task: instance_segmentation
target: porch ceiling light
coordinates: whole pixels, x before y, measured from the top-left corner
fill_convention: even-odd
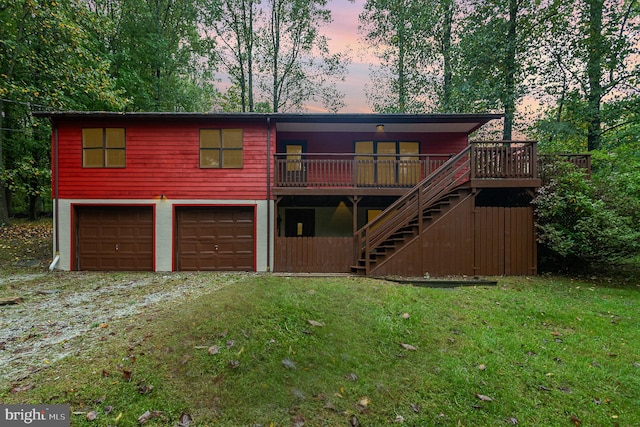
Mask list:
[[[384,130],[384,125],[382,124],[377,124],[376,126],[376,130],[379,132],[383,132]]]

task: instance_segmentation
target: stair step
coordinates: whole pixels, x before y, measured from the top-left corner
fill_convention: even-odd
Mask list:
[[[417,225],[410,228],[400,229],[395,231],[391,236],[403,236],[409,234],[413,234],[416,230],[418,227]]]

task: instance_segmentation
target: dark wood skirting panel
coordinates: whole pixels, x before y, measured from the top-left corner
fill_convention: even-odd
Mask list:
[[[354,262],[354,248],[353,237],[275,237],[275,254],[274,271],[278,272],[309,273],[348,273]]]

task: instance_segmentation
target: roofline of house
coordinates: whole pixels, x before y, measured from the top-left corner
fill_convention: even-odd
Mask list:
[[[154,120],[207,120],[214,119],[230,121],[266,121],[268,117],[274,123],[349,123],[353,122],[366,123],[377,123],[383,121],[387,123],[462,123],[477,122],[486,123],[490,121],[503,118],[504,114],[466,114],[462,113],[450,114],[404,114],[400,113],[390,114],[364,113],[204,113],[182,112],[115,112],[93,111],[66,111],[62,112],[52,111],[40,111],[32,113],[36,117],[48,118],[53,121],[69,119],[111,119],[115,118],[137,120],[143,119]]]

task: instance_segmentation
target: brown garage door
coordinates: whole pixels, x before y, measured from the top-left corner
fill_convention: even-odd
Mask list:
[[[175,256],[177,270],[255,271],[254,207],[178,207],[176,211],[176,239]]]
[[[77,225],[76,256],[76,266],[78,270],[123,271],[152,271],[154,266],[153,235],[153,207],[110,207],[77,207],[76,212]]]

